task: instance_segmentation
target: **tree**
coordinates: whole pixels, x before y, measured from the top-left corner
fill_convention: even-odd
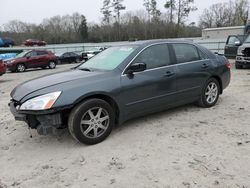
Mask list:
[[[205,9],[200,17],[199,23],[200,27],[204,28],[217,27],[233,26],[240,25],[245,25],[247,24],[249,9],[249,2],[246,0],[236,0],[235,2],[231,1],[230,1],[226,3],[219,3],[211,5],[208,9]]]
[[[125,6],[121,3],[125,0],[113,0],[112,5],[114,9],[114,11],[116,14],[116,18],[118,23],[120,23],[120,16],[121,14],[120,13],[121,11],[126,9],[126,6]]]
[[[79,32],[82,40],[84,42],[86,42],[88,38],[88,29],[86,17],[83,15],[81,15],[81,23],[79,28]]]
[[[101,9],[101,13],[102,13],[104,17],[103,18],[103,22],[107,24],[110,24],[110,17],[112,16],[111,12],[112,14],[112,11],[110,11],[111,6],[112,8],[111,1],[112,0],[104,0],[103,3],[103,7]]]
[[[246,25],[248,20],[249,10],[249,1],[247,0],[236,0],[235,7],[235,18],[237,19],[236,23],[240,25]]]
[[[144,0],[143,6],[145,6],[147,14],[148,14],[148,19],[150,22],[151,18],[151,13],[150,0]]]
[[[156,0],[144,0],[143,6],[144,5],[148,14],[148,19],[150,23],[151,21],[151,17],[154,21],[159,20],[159,18],[161,14],[160,10],[157,9],[157,4]]]
[[[165,3],[164,7],[167,9],[170,9],[170,22],[172,25],[173,21],[173,14],[176,9],[175,5],[176,3],[176,1],[174,0],[169,0]]]
[[[194,0],[169,0],[171,1],[167,1],[165,5],[165,8],[170,9],[170,23],[173,23],[173,18],[174,12],[176,12],[177,18],[176,33],[176,37],[178,37],[180,25],[185,23],[187,17],[189,16],[190,12],[197,10],[198,9],[194,6],[191,5],[194,3]]]
[[[153,20],[159,20],[159,18],[161,14],[160,10],[157,9],[157,4],[156,0],[151,0],[150,4],[151,8],[151,13]]]

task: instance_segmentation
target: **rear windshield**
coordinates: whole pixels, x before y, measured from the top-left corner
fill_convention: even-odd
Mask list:
[[[123,46],[121,47],[111,47],[90,59],[85,63],[80,66],[79,65],[79,69],[83,69],[86,68],[91,69],[108,70],[112,70],[119,66],[137,47],[135,46]]]

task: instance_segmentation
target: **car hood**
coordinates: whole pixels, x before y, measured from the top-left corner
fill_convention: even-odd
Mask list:
[[[45,88],[49,87],[68,82],[71,82],[80,79],[84,79],[84,81],[92,80],[92,76],[93,77],[99,74],[103,74],[103,72],[90,72],[79,70],[70,70],[72,71],[68,71],[49,75],[34,79],[23,83],[19,85],[11,92],[11,96],[15,101],[19,101],[23,99],[26,96],[39,90],[45,89]]]
[[[243,43],[241,47],[243,48],[250,47],[250,43]]]

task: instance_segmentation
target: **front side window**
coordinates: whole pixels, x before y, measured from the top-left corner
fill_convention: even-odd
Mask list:
[[[231,36],[228,41],[228,44],[231,45],[235,45],[236,42],[240,43],[240,41],[237,37],[233,36]]]
[[[173,44],[173,48],[175,53],[177,62],[178,64],[181,63],[188,62],[197,61],[201,59],[197,49],[194,45],[188,44]]]
[[[133,63],[145,63],[147,67],[147,69],[151,69],[166,66],[171,64],[169,52],[168,45],[166,44],[158,44],[160,45],[156,45],[149,47],[139,54]]]

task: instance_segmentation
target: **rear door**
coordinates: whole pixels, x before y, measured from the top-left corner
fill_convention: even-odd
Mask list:
[[[37,51],[38,61],[36,66],[40,67],[41,66],[47,66],[48,64],[48,52],[44,51]]]
[[[122,89],[121,94],[121,100],[124,105],[125,116],[130,117],[135,117],[139,115],[156,111],[164,108],[175,101],[176,84],[175,73],[175,65],[172,65],[168,44],[157,44],[159,45],[154,45],[147,48],[137,56],[137,58],[131,63],[144,63],[147,65],[147,69],[143,72],[135,73],[132,77],[128,75],[122,75],[121,80]]]
[[[195,46],[192,44],[180,43],[176,43],[178,44],[172,44],[172,48],[174,53],[176,57],[176,64],[177,62],[176,70],[177,92],[178,92],[177,96],[177,100],[180,101],[191,101],[199,96],[200,96],[201,90],[205,82],[210,76],[209,70],[213,67],[212,66],[211,62],[206,55],[206,54],[201,51]]]

